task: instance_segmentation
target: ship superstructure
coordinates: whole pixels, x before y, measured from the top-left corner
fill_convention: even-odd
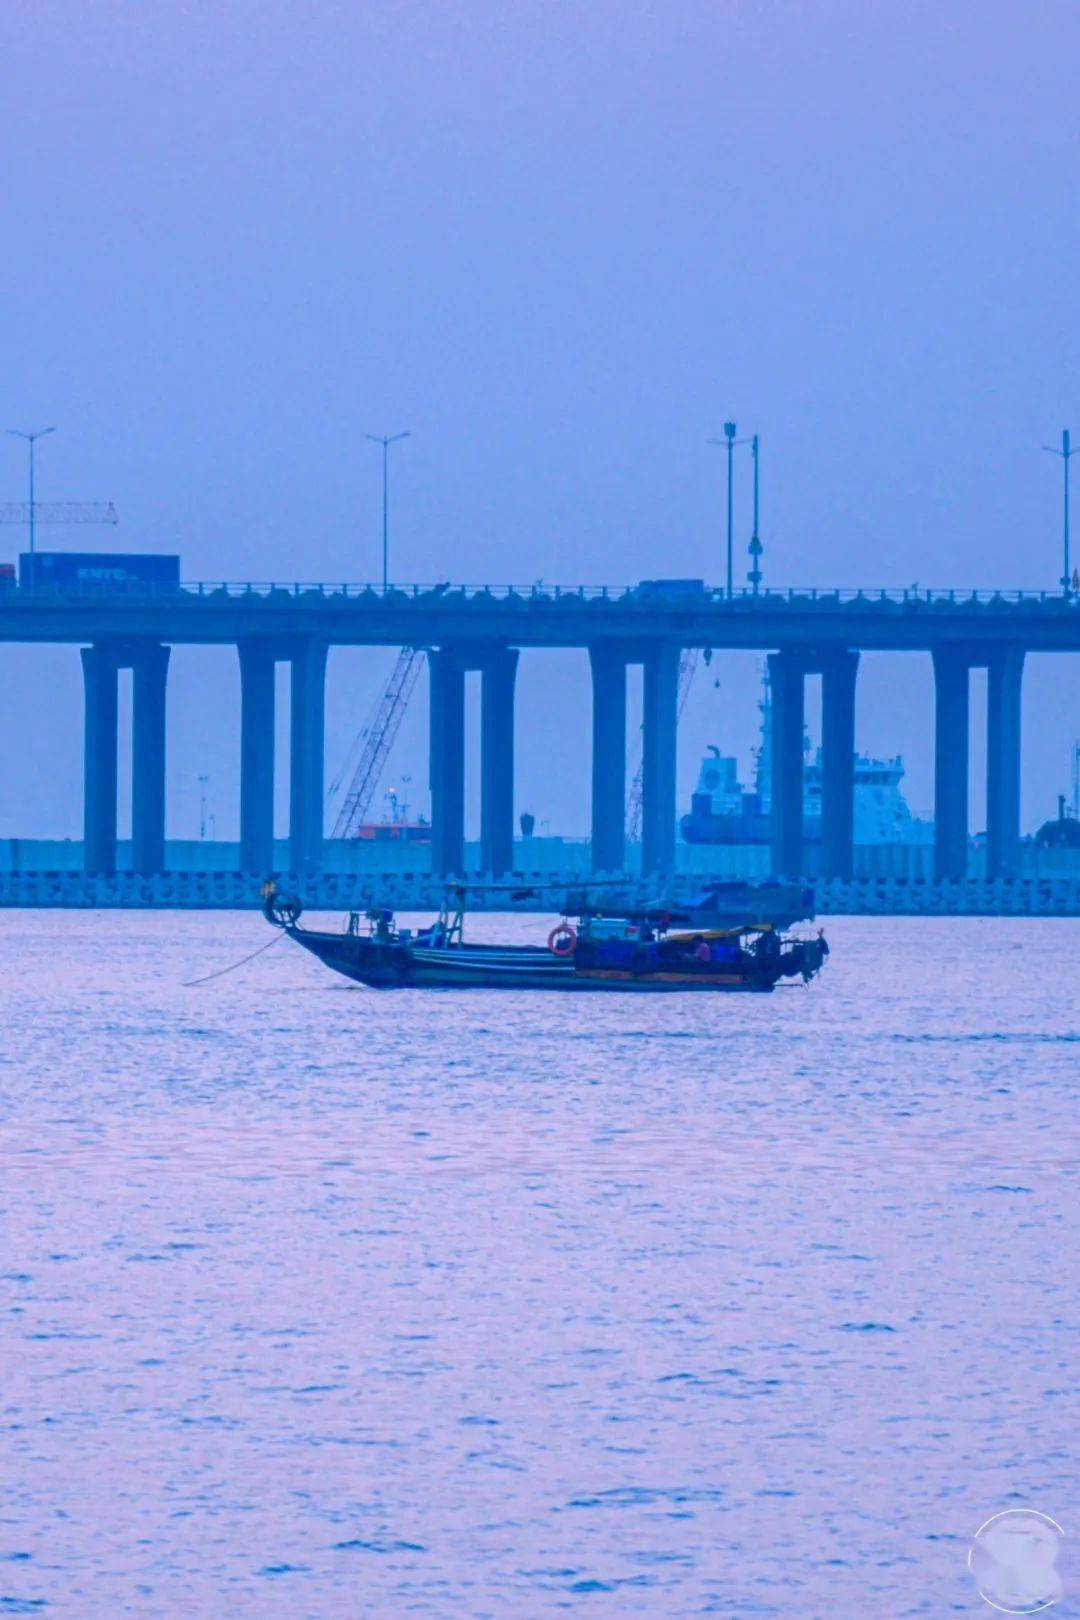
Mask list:
[[[703,759],[689,814],[681,818],[682,835],[687,842],[702,844],[767,844],[771,835],[771,721],[769,688],[766,680],[760,710],[762,718],[760,746],[755,751],[754,787],[748,790],[739,779],[738,760],[712,745]],[[860,845],[930,845],[933,841],[933,823],[914,817],[900,786],[905,773],[901,756],[880,760],[856,754],[854,772],[854,842]],[[820,838],[822,814],[822,750],[812,750],[808,734],[804,734],[803,800],[804,834],[810,842]]]

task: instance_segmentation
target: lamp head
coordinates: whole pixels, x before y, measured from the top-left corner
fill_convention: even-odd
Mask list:
[[[36,439],[56,431],[54,425],[43,429],[31,431],[12,429],[6,430],[10,435],[17,436],[22,438],[32,445]]]

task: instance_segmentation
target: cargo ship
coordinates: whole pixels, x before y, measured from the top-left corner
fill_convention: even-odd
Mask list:
[[[755,750],[754,788],[748,790],[739,779],[737,760],[711,745],[702,760],[689,813],[681,817],[680,828],[684,841],[691,844],[722,845],[769,844],[771,837],[771,733],[770,696],[767,676],[760,711],[762,718],[760,746]],[[858,845],[930,845],[933,841],[933,823],[915,818],[900,787],[906,770],[900,755],[883,761],[857,754],[854,761],[854,842]],[[803,800],[804,837],[812,844],[821,837],[823,784],[822,749],[812,751],[808,737],[804,733]]]

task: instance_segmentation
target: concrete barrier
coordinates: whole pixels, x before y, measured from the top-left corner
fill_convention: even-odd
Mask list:
[[[817,915],[946,916],[1080,916],[1080,876],[934,882],[883,877],[813,882]],[[261,880],[236,872],[185,872],[147,877],[129,873],[92,877],[76,871],[32,871],[0,872],[0,908],[147,909],[210,910],[257,909],[261,904]],[[315,877],[280,876],[280,890],[298,896],[309,911],[361,910],[376,904],[400,911],[436,911],[450,886],[427,872],[386,874],[330,873]],[[587,887],[579,872],[551,873],[516,873],[485,891],[491,876],[469,875],[469,910],[555,912]],[[612,874],[600,877],[591,892],[599,905],[614,911],[684,903],[700,887],[700,880],[684,874],[665,880]]]

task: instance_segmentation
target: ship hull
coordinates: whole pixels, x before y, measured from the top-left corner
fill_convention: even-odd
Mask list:
[[[317,932],[292,926],[286,932],[331,970],[372,988],[489,989],[648,992],[767,992],[774,988],[768,977],[730,967],[725,971],[659,969],[637,974],[628,969],[576,968],[572,958],[557,956],[544,948],[482,945],[415,946],[349,934]]]

